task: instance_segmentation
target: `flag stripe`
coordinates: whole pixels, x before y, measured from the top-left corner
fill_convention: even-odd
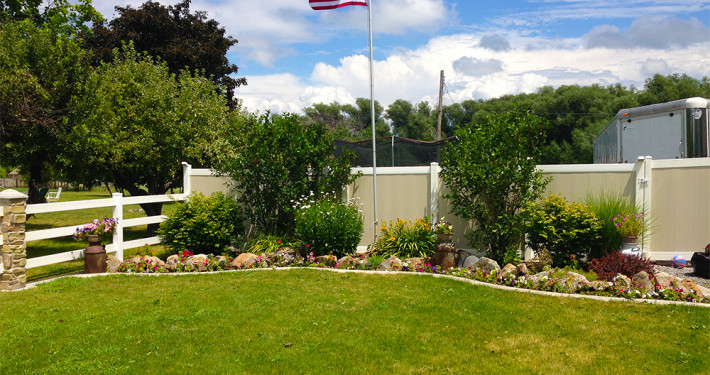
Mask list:
[[[313,10],[329,10],[353,5],[356,6],[366,6],[368,5],[367,1],[357,0],[309,0],[309,4]]]

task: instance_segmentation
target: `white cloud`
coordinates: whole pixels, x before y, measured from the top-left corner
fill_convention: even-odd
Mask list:
[[[599,84],[608,85],[620,82],[641,87],[645,79],[655,73],[686,73],[696,77],[710,75],[710,56],[706,52],[710,47],[710,41],[686,47],[664,50],[636,48],[624,54],[613,48],[585,48],[581,37],[554,41],[543,37],[509,35],[510,51],[497,52],[480,46],[481,35],[460,34],[434,38],[416,50],[400,49],[386,58],[375,62],[375,99],[386,106],[398,98],[414,102],[425,100],[433,104],[438,93],[439,70],[445,69],[447,92],[444,102],[449,103],[472,99],[484,99],[519,93],[532,92],[545,85],[555,86],[576,84],[583,85]],[[343,57],[336,65],[318,63],[310,76],[311,85],[298,82],[300,95],[291,95],[300,108],[319,102],[351,102],[352,98],[369,97],[368,58],[362,55]],[[488,74],[475,76],[466,68],[489,69]],[[263,84],[250,77],[250,86]],[[537,48],[526,48],[533,45]]]
[[[623,33],[617,26],[607,25],[599,25],[583,36],[586,47],[591,48],[599,47],[610,48],[627,48],[642,47],[656,49],[665,49],[681,47],[687,47],[691,45],[710,41],[710,28],[704,26],[702,22],[694,18],[686,21],[676,17],[656,16],[646,16],[635,19],[627,31]]]

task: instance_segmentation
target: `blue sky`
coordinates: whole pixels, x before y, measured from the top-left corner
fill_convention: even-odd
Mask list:
[[[710,1],[675,1],[533,0],[527,1],[372,0],[375,59],[375,99],[386,105],[397,99],[436,102],[439,71],[444,69],[446,77],[445,105],[469,99],[485,99],[524,92],[533,92],[542,86],[609,84],[619,83],[642,87],[644,80],[654,74],[684,73],[697,78],[710,75]],[[191,9],[205,11],[240,42],[228,52],[228,59],[240,67],[239,76],[245,76],[250,84],[237,90],[236,94],[250,111],[299,112],[305,107],[318,102],[353,103],[357,97],[369,97],[367,62],[367,8],[353,6],[331,11],[312,11],[307,0],[192,0]],[[115,5],[139,7],[142,1],[94,0],[94,4],[105,17],[112,18]],[[177,1],[159,1],[171,5]]]

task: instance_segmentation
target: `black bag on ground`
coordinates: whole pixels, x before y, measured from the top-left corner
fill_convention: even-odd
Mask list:
[[[695,252],[692,257],[691,260],[693,267],[695,275],[705,278],[710,278],[710,253],[699,252]]]

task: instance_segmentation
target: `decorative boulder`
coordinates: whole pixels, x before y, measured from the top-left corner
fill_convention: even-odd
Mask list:
[[[465,260],[470,254],[467,252],[463,250],[458,250],[456,254],[456,262],[455,267],[459,268],[463,267],[463,264]]]
[[[534,286],[538,286],[542,281],[547,279],[553,271],[542,271],[542,272],[532,275],[528,276],[526,279],[532,281]]]
[[[654,275],[656,284],[657,285],[656,289],[657,293],[661,288],[664,289],[672,288],[674,283],[676,287],[679,286],[681,280],[676,277],[665,272],[660,272]]]
[[[414,270],[419,268],[423,266],[424,263],[426,263],[425,258],[409,258],[405,259],[405,263],[407,263],[410,270]]]
[[[279,250],[275,253],[275,260],[282,263],[286,264],[290,264],[295,262],[300,255],[295,250],[286,247]]]
[[[107,272],[111,273],[115,273],[117,272],[120,265],[121,265],[121,261],[117,258],[114,256],[109,254],[107,257]]]
[[[691,279],[687,278],[686,278],[681,281],[681,284],[685,292],[689,292],[692,290],[699,298],[703,298],[704,296],[703,292],[700,289]]]
[[[227,258],[224,256],[219,255],[221,256],[216,256],[214,259],[217,264],[217,266],[223,269],[226,267],[227,263]]]
[[[517,277],[524,276],[528,277],[529,273],[528,269],[525,263],[521,263],[516,267],[515,274]]]
[[[481,257],[472,267],[472,269],[479,269],[483,272],[492,273],[493,271],[500,272],[501,269],[497,262],[493,260],[486,257]]]
[[[514,274],[515,269],[516,271],[516,266],[514,266],[513,264],[507,263],[504,268],[501,270],[500,275],[501,278],[505,278],[510,274]]]
[[[250,253],[242,253],[233,260],[231,265],[235,268],[246,268],[252,265],[257,262],[258,256],[254,254]]]
[[[601,280],[596,280],[591,282],[590,286],[593,290],[598,291],[603,291],[609,289],[612,284],[612,283],[607,281]]]
[[[465,268],[472,268],[479,260],[479,258],[473,255],[468,255],[464,260],[462,263],[462,267]]]
[[[176,254],[174,254],[169,256],[166,260],[165,268],[170,271],[174,271],[176,270],[176,266],[179,259],[179,256]]]
[[[401,260],[394,256],[391,256],[389,259],[385,260],[377,267],[377,271],[390,271],[395,269],[395,267],[397,271],[402,269],[402,264]]]
[[[150,257],[149,257],[148,261],[150,261],[152,265],[159,267],[163,267],[165,266],[165,262],[158,258],[159,257],[152,256]]]
[[[629,287],[631,284],[631,279],[630,279],[626,276],[622,274],[617,274],[614,279],[618,284],[621,287]]]
[[[644,271],[641,271],[634,275],[631,281],[638,286],[641,290],[642,294],[646,294],[654,291],[655,287],[648,273]]]
[[[582,275],[578,273],[572,272],[568,272],[561,280],[561,282],[566,288],[569,293],[574,293],[579,290],[590,284],[588,280]]]

